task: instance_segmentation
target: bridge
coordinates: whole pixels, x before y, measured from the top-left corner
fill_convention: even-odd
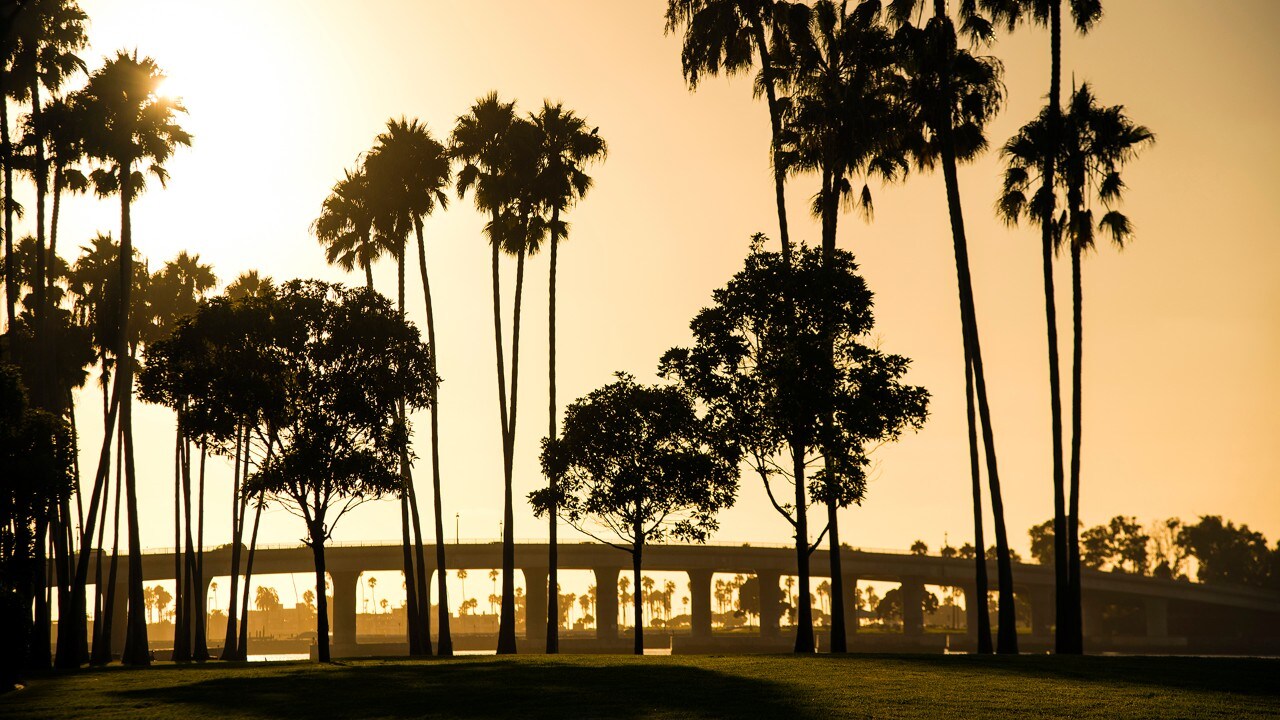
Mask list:
[[[1081,581],[1086,645],[1088,651],[1280,653],[1280,593],[1248,587],[1206,585],[1126,574],[1086,570]],[[743,647],[784,650],[790,642],[788,628],[781,626],[778,608],[784,598],[778,581],[796,572],[794,547],[748,544],[646,545],[643,557],[644,571],[680,572],[688,575],[691,619],[688,637],[678,640],[682,651],[713,651]],[[845,547],[840,551],[845,588],[853,588],[858,580],[899,583],[903,604],[902,633],[858,633],[857,622],[848,622],[850,650],[971,649],[976,641],[976,615],[974,561],[889,551],[867,551]],[[336,544],[326,545],[326,565],[332,584],[332,631],[335,654],[360,654],[356,633],[358,578],[362,572],[403,570],[403,551],[400,544]],[[750,574],[759,578],[760,598],[759,628],[750,644],[712,631],[712,590],[714,573]],[[1052,645],[1054,582],[1052,567],[1016,562],[1013,573],[1018,600],[1030,606],[1030,633],[1020,638],[1023,649],[1049,649]],[[515,567],[525,578],[526,606],[523,644],[534,650],[545,635],[549,546],[538,542],[516,544]],[[615,588],[621,574],[631,572],[631,555],[600,543],[560,543],[559,570],[586,570],[594,574],[596,588]],[[956,587],[966,596],[967,632],[953,637],[925,632],[922,604],[927,586]],[[622,651],[630,645],[619,636],[617,593],[597,592],[595,639],[568,643],[566,651]],[[311,550],[301,545],[257,547],[252,568],[255,576],[283,573],[315,573]],[[448,544],[447,569],[501,568],[500,542]],[[143,554],[144,582],[173,580],[173,553],[152,552]],[[205,598],[212,578],[231,574],[230,548],[205,550]],[[810,572],[816,578],[829,577],[829,550],[817,550],[811,555]],[[855,619],[854,592],[845,592],[845,617]],[[429,569],[434,572],[434,545],[424,547]],[[997,589],[994,561],[989,567],[992,593]],[[113,624],[119,634],[126,624],[121,614]],[[1118,624],[1125,629],[1119,634],[1105,630]]]

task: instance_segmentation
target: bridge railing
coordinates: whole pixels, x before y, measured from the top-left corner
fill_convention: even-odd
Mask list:
[[[650,547],[697,547],[702,546],[732,548],[741,548],[792,549],[795,545],[787,543],[728,540],[714,540],[703,543],[654,543]],[[330,541],[325,544],[325,548],[347,548],[400,546],[401,539],[390,540],[360,540]],[[846,551],[896,555],[911,555],[910,550],[866,547],[855,547],[844,545]],[[446,541],[446,547],[457,545],[501,545],[501,540],[486,538],[462,538],[457,540]],[[300,542],[295,543],[260,543],[255,546],[259,550],[279,550],[300,549],[306,547]],[[173,547],[155,547],[142,549],[142,555],[168,554],[173,552]],[[515,541],[517,545],[541,545],[547,542],[547,538],[519,538]],[[581,545],[599,545],[590,539],[580,541],[559,541],[560,546]],[[206,552],[215,551],[225,545],[204,548]]]

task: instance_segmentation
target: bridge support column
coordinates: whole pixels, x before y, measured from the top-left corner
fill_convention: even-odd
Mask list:
[[[1054,589],[1048,585],[1035,587],[1031,590],[1029,596],[1032,619],[1032,634],[1036,636],[1047,637],[1051,636],[1055,620]]]
[[[846,573],[843,577],[842,586],[843,594],[842,611],[844,616],[846,635],[856,633],[859,627],[857,577]]]
[[[759,612],[761,637],[776,637],[780,634],[779,622],[782,594],[779,584],[781,574],[777,571],[770,570],[756,572],[759,591]]]
[[[593,569],[596,580],[596,634],[597,640],[608,641],[618,640],[618,579],[621,567],[614,567],[598,567]]]
[[[525,567],[521,568],[525,581],[525,640],[545,640],[546,636],[548,605],[548,567]]]
[[[709,570],[688,570],[691,607],[691,633],[693,637],[703,639],[710,638],[712,632],[711,587],[713,571]]]
[[[359,571],[337,571],[329,570],[329,574],[333,585],[332,618],[333,645],[356,644],[356,600]]]
[[[1164,638],[1168,636],[1168,600],[1164,598],[1147,598],[1144,603],[1144,611],[1146,622],[1147,637],[1154,638]]]
[[[915,636],[923,634],[923,609],[924,583],[915,578],[903,578],[900,591],[902,606],[904,633],[910,636]]]

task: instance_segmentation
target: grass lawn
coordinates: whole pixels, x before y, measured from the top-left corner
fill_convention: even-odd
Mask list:
[[[322,667],[308,662],[187,665],[162,664],[146,669],[109,668],[31,678],[26,689],[0,695],[0,718],[282,718],[287,719],[451,717],[464,718],[703,718],[718,717],[820,719],[839,717],[993,717],[1200,718],[1280,717],[1280,660],[1152,657],[829,656],[595,656],[468,657],[451,660],[353,660]]]

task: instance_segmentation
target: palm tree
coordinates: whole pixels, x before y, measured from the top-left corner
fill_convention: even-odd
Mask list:
[[[323,201],[320,215],[312,224],[311,229],[321,244],[325,246],[327,262],[349,272],[358,267],[364,271],[367,290],[373,291],[371,266],[384,249],[372,235],[373,213],[370,207],[368,180],[363,168],[344,171],[344,177],[334,185],[329,196]]]
[[[378,202],[386,207],[383,232],[396,236],[392,245],[398,261],[398,284],[401,313],[404,309],[405,235],[409,227],[413,228],[417,241],[420,277],[423,286],[429,348],[434,376],[436,352],[434,316],[424,242],[423,218],[438,209],[447,209],[448,197],[445,191],[451,183],[452,169],[447,149],[432,136],[427,127],[416,120],[402,119],[388,121],[386,131],[377,137],[377,144],[366,160],[366,168],[371,176]],[[438,393],[433,393],[430,408],[436,558],[438,572],[439,611],[438,650],[442,656],[452,656],[452,648],[447,598],[446,565],[439,456]],[[409,504],[412,514],[418,570],[416,596],[423,599],[419,609],[422,636],[428,652],[430,623],[427,584],[428,571],[425,564],[416,496],[406,457],[404,462]]]
[[[1079,599],[1078,560],[1072,564],[1071,557],[1078,557],[1078,529],[1067,522],[1064,486],[1061,397],[1053,265],[1054,230],[1051,222],[1041,222],[1042,257],[1049,364],[1054,497],[1056,617],[1055,650],[1060,653],[1081,654],[1083,650],[1081,609]],[[1064,0],[981,0],[981,4],[1011,31],[1024,22],[1049,27],[1051,65],[1046,128],[1048,148],[1058,146],[1061,129],[1061,11]],[[1056,159],[1053,153],[1047,153],[1044,159],[1042,185],[1035,202],[1045,205],[1036,212],[1044,219],[1053,218]],[[1085,34],[1102,16],[1101,0],[1067,0],[1075,27]]]
[[[908,141],[917,165],[926,170],[942,164],[956,262],[966,376],[966,396],[976,547],[983,547],[977,420],[980,420],[995,525],[1000,599],[997,650],[1005,654],[1018,652],[1011,558],[1005,528],[997,459],[981,351],[958,180],[957,163],[973,160],[986,148],[985,126],[998,110],[1003,96],[1002,67],[995,58],[974,56],[958,46],[957,32],[942,0],[933,0],[933,17],[920,29],[910,24],[919,0],[902,0],[891,4],[890,17],[899,27],[900,60],[908,81],[906,103],[913,115],[914,128]],[[990,38],[990,26],[965,3],[961,12],[962,29],[977,42]],[[985,607],[987,576],[985,554],[979,550],[975,559],[978,607]],[[989,622],[984,612],[978,612],[978,652],[991,652]]]
[[[603,161],[607,154],[607,145],[595,127],[588,131],[586,120],[560,105],[545,101],[542,110],[530,118],[539,131],[542,158],[538,182],[551,213],[549,227],[550,233],[549,316],[549,441],[555,441],[558,426],[556,404],[556,292],[558,245],[560,237],[567,236],[568,224],[561,220],[561,214],[585,196],[594,181],[583,170],[590,162]],[[554,504],[549,513],[549,593],[546,647],[547,653],[558,653],[559,625],[558,561],[556,513]],[[552,498],[556,497],[557,478],[552,474],[548,479]]]
[[[116,352],[118,364],[114,391],[119,400],[119,422],[124,441],[125,484],[129,550],[129,625],[123,659],[126,664],[150,664],[145,619],[142,613],[142,575],[136,479],[133,448],[131,406],[133,368],[129,359],[130,295],[133,250],[129,206],[145,188],[144,170],[156,176],[163,186],[168,174],[163,165],[178,145],[190,145],[192,136],[179,126],[174,116],[186,111],[178,101],[155,93],[164,76],[154,59],[121,51],[91,76],[83,92],[87,116],[95,130],[86,140],[86,154],[104,165],[92,173],[95,189],[101,195],[118,194],[121,202],[120,297]],[[93,529],[90,519],[80,546],[85,547]],[[97,506],[91,501],[88,517],[92,519]],[[110,432],[104,437],[104,446],[110,446]],[[81,571],[88,571],[85,562],[80,562]],[[101,466],[98,479],[106,477]],[[84,584],[80,572],[76,584]]]
[[[452,153],[464,163],[456,180],[460,199],[471,189],[478,209],[491,215],[485,229],[492,248],[492,279],[496,361],[504,465],[503,582],[497,651],[502,654],[515,653],[514,523],[512,477],[517,404],[520,316],[526,256],[537,251],[547,225],[542,215],[542,199],[536,182],[540,152],[537,126],[516,116],[514,103],[501,102],[494,92],[478,100],[467,115],[460,116],[451,135]],[[502,341],[499,266],[500,251],[517,257],[512,332],[510,398],[509,406]]]
[[[224,292],[225,296],[231,300],[253,297],[265,297],[275,292],[275,285],[273,279],[269,276],[261,276],[258,270],[250,270],[244,272],[228,285]]]
[[[703,75],[734,74],[751,70],[758,56],[760,64],[760,81],[756,86],[757,94],[762,89],[767,99],[771,125],[771,144],[776,203],[779,222],[779,234],[785,263],[790,264],[791,251],[785,203],[785,168],[778,159],[782,151],[784,103],[778,94],[781,77],[775,65],[775,53],[785,54],[787,42],[784,36],[785,25],[780,20],[791,3],[780,0],[669,0],[665,16],[667,33],[684,29],[681,59],[683,74],[691,89],[695,90]]]
[[[20,103],[29,103],[31,110],[24,144],[30,149],[26,169],[33,178],[36,188],[36,237],[40,254],[36,265],[35,294],[35,344],[42,357],[50,353],[45,325],[47,316],[45,277],[47,241],[45,219],[46,198],[48,194],[49,164],[46,155],[47,126],[43,114],[42,89],[53,95],[73,74],[84,71],[84,62],[76,53],[86,45],[85,24],[88,19],[75,0],[36,0],[17,17],[14,28],[14,46],[11,74],[17,81],[10,90],[11,96]],[[52,409],[59,394],[50,384],[49,370],[54,364],[46,361],[32,394],[37,406]],[[75,646],[77,634],[60,640],[59,667],[77,667],[84,648]]]
[[[785,81],[789,96],[784,164],[789,172],[818,172],[822,185],[814,199],[813,212],[822,222],[822,259],[828,265],[834,255],[840,206],[856,205],[870,221],[873,201],[866,180],[872,174],[890,182],[907,171],[900,143],[895,143],[900,86],[890,35],[879,21],[880,2],[861,2],[850,12],[846,3],[820,0],[812,7],[795,5],[788,16],[791,62]],[[836,494],[828,492],[826,502],[831,582],[836,603],[831,626],[831,652],[845,652],[847,645],[842,605],[843,591]],[[797,563],[800,576],[796,652],[814,651],[810,597],[806,518],[797,512]],[[861,177],[865,181],[855,197],[853,179]],[[839,470],[830,462],[826,470],[830,479]],[[804,489],[797,483],[798,498]]]
[[[1133,158],[1141,147],[1154,142],[1156,136],[1146,127],[1134,124],[1123,112],[1123,106],[1099,107],[1087,83],[1073,93],[1067,113],[1062,119],[1053,165],[1063,171],[1056,175],[1056,190],[1065,196],[1064,210],[1056,219],[1039,216],[1048,203],[1029,203],[1026,198],[1035,183],[1042,182],[1047,167],[1050,109],[1022,128],[1006,145],[1002,153],[1008,161],[1004,190],[997,208],[1006,221],[1013,225],[1025,214],[1053,229],[1056,251],[1065,242],[1070,245],[1073,297],[1072,433],[1069,494],[1065,521],[1069,527],[1078,522],[1082,420],[1082,302],[1081,255],[1094,248],[1094,218],[1091,203],[1095,199],[1105,210],[1096,228],[1109,234],[1117,248],[1122,249],[1133,232],[1129,219],[1114,207],[1120,203],[1124,185],[1119,172],[1124,163]],[[1068,535],[1068,600],[1074,604],[1079,604],[1079,545],[1075,533]],[[1068,646],[1078,638],[1066,638]]]

